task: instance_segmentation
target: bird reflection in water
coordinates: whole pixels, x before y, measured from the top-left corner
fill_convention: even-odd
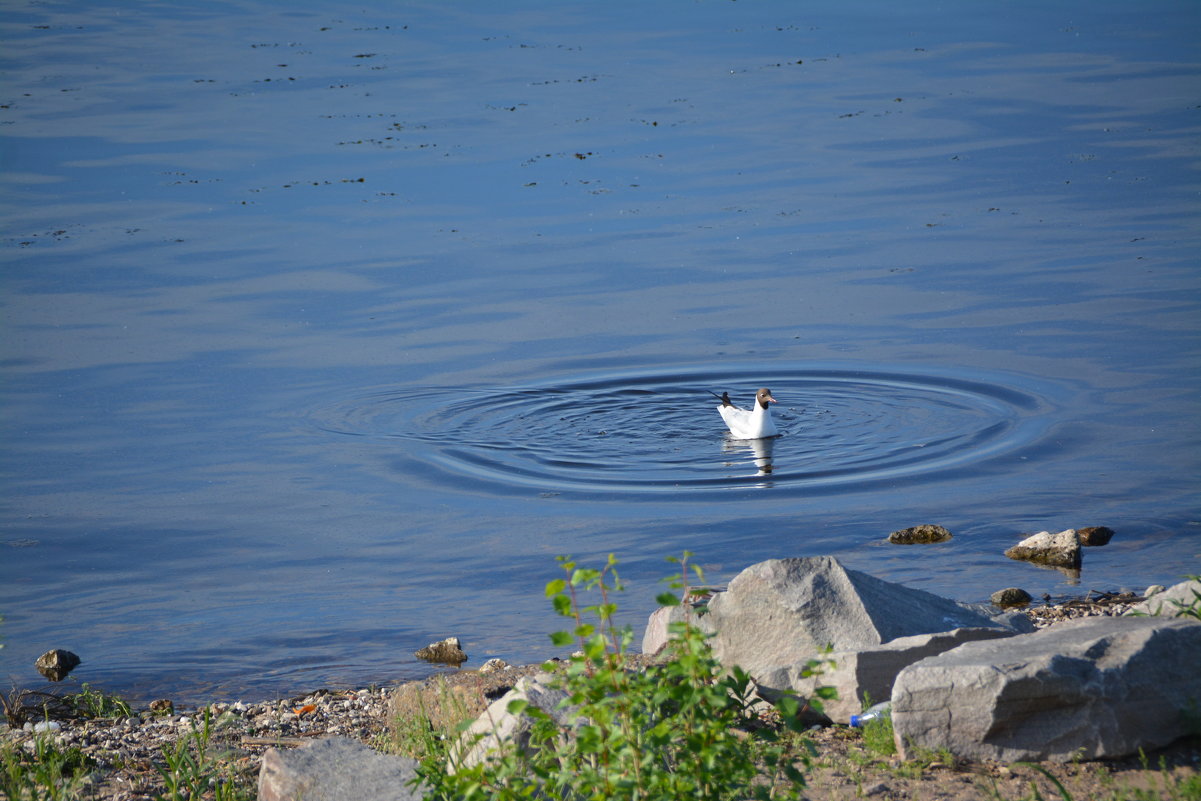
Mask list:
[[[727,454],[749,455],[757,470],[756,476],[770,476],[773,471],[773,451],[776,440],[775,438],[746,439],[735,439],[727,435],[723,449]],[[766,483],[762,486],[770,486],[770,483]]]

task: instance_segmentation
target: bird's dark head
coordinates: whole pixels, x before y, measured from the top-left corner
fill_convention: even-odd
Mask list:
[[[757,391],[756,398],[757,402],[762,408],[767,409],[769,403],[773,403],[777,402],[772,395],[770,390],[766,388],[762,388]]]

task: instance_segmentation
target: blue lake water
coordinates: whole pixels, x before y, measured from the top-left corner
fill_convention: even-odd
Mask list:
[[[592,564],[615,552],[628,582],[623,619],[640,626],[675,555],[689,549],[717,582],[764,558],[834,553],[852,568],[970,602],[1008,585],[1055,596],[1173,582],[1201,570],[1201,180],[1201,15],[1195,2],[1008,4],[778,2],[282,4],[236,0],[218,3],[7,2],[0,24],[2,202],[0,534],[0,680],[33,685],[36,655],[66,647],[85,659],[72,678],[138,698],[250,698],[427,676],[413,650],[457,634],[472,660],[534,661],[554,654],[545,635],[558,624],[540,592],[561,553]],[[1087,525],[1114,527],[1112,544],[1087,550],[1079,577],[1008,560],[1001,553],[1024,533]],[[783,436],[767,444],[727,441],[711,390],[748,406],[759,385],[773,389]],[[956,538],[938,547],[888,546],[888,532],[922,522],[946,525]]]

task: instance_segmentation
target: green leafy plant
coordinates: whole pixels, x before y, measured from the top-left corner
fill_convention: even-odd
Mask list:
[[[255,797],[255,789],[247,783],[241,782],[220,764],[210,752],[213,727],[209,710],[205,708],[201,726],[193,725],[191,731],[174,744],[162,747],[163,764],[158,769],[166,790],[166,794],[157,796],[157,801],[197,801],[211,797],[217,801],[249,801]]]
[[[628,650],[633,637],[630,627],[615,624],[617,608],[610,595],[623,589],[612,555],[601,569],[581,568],[567,558],[558,559],[566,576],[548,583],[546,593],[556,611],[573,622],[571,629],[550,635],[555,646],[575,645],[579,650],[550,682],[567,695],[560,706],[567,723],[522,700],[509,703],[509,713],[527,716],[532,726],[528,748],[505,747],[471,766],[457,765],[453,774],[436,755],[423,761],[418,776],[432,799],[462,799],[698,799],[799,798],[813,749],[806,739],[787,733],[800,731],[798,699],[787,695],[772,707],[756,698],[751,678],[739,668],[724,670],[713,655],[708,637],[688,619],[671,625],[666,660],[635,670]],[[688,597],[689,568],[703,581],[701,570],[688,564],[686,553],[670,585],[683,593],[663,593],[657,599],[662,606],[678,606],[680,596]],[[785,729],[763,723],[767,712]],[[599,596],[595,603],[585,604],[584,593]]]
[[[887,756],[897,753],[892,722],[890,716],[882,716],[866,722],[862,727],[863,742],[866,748],[875,753]]]
[[[77,714],[87,718],[128,717],[131,713],[130,705],[118,696],[93,689],[87,682],[82,684],[80,692],[66,698]]]
[[[72,801],[82,797],[84,780],[92,761],[78,748],[60,749],[51,733],[35,736],[32,752],[26,751],[13,742],[6,743],[0,750],[0,795],[11,801]]]
[[[884,714],[865,722],[861,727],[860,731],[864,745],[871,752],[885,756],[890,756],[896,753],[896,747],[893,728],[890,714]],[[864,692],[862,700],[862,709],[866,711],[873,706],[873,700],[869,693]]]

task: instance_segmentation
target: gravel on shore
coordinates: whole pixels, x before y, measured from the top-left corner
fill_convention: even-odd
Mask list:
[[[395,687],[337,691],[322,690],[304,695],[258,703],[212,703],[203,709],[173,710],[162,714],[140,709],[127,716],[95,719],[71,718],[54,721],[54,736],[59,749],[77,749],[87,758],[90,766],[84,796],[110,801],[139,801],[160,797],[166,788],[159,768],[164,765],[164,753],[208,727],[209,757],[222,776],[233,778],[251,796],[263,752],[269,747],[294,747],[324,736],[345,736],[381,749],[387,741],[389,702]],[[1086,597],[1030,607],[1024,611],[1039,628],[1064,620],[1097,615],[1119,615],[1143,599],[1135,594],[1091,593]],[[492,673],[464,670],[441,674],[466,690],[488,698],[498,697],[520,677],[539,670],[538,665],[508,668]],[[0,746],[33,750],[37,736],[30,722],[23,728],[0,725]]]

